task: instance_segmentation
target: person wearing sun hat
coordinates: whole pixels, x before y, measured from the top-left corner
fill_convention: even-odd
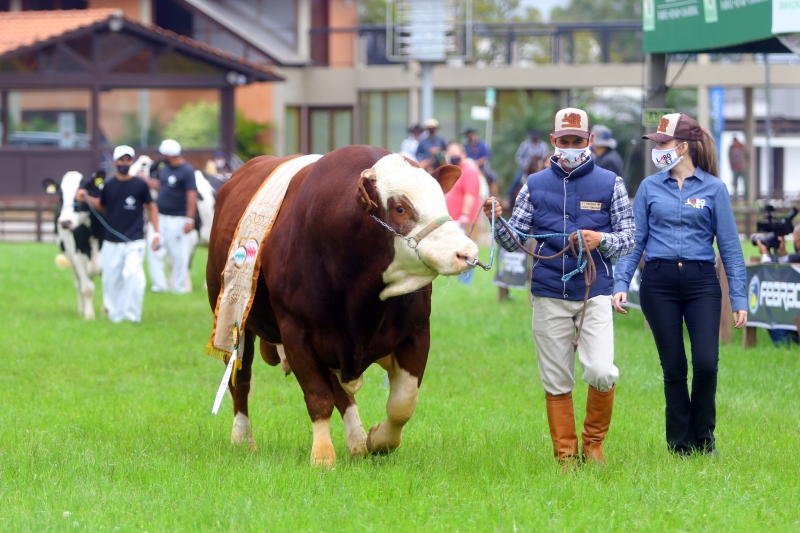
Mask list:
[[[616,151],[617,141],[613,138],[611,129],[604,125],[596,125],[591,129],[594,136],[594,142],[592,148],[592,154],[596,166],[613,172],[618,176],[623,176],[623,161],[621,155]]]
[[[426,171],[431,172],[445,162],[445,152],[447,149],[447,141],[441,136],[437,134],[439,123],[435,118],[430,118],[425,121],[424,126],[427,132],[420,138],[416,152],[416,159]]]
[[[583,379],[589,386],[582,436],[582,449],[579,455],[572,394],[575,384],[575,353],[572,342],[582,311],[587,288],[583,274],[564,281],[564,276],[578,268],[577,258],[567,255],[551,260],[537,260],[532,270],[531,287],[533,306],[532,327],[541,381],[545,392],[547,416],[555,458],[566,471],[580,459],[597,464],[604,464],[603,443],[610,426],[616,385],[620,373],[614,362],[614,341],[612,299],[613,276],[610,260],[628,253],[634,248],[634,223],[628,195],[622,178],[595,165],[590,154],[593,137],[587,112],[575,108],[565,108],[556,113],[550,141],[555,148],[549,167],[528,177],[516,199],[509,225],[520,233],[540,235],[569,233],[569,241],[576,243],[578,229],[596,264],[596,281],[589,290],[585,317],[577,351],[583,370]],[[537,239],[535,253],[550,257],[567,246],[568,237],[549,236]],[[496,224],[495,237],[507,251],[514,251],[517,247],[504,225]],[[491,198],[484,203],[484,212],[491,220],[493,203],[496,217],[503,213],[497,199]]]
[[[621,304],[626,302],[630,282],[644,252],[645,262],[640,289],[641,308],[651,327],[662,367],[666,408],[666,439],[669,450],[681,455],[697,452],[717,455],[714,433],[716,422],[716,396],[719,350],[718,342],[721,308],[721,290],[715,267],[715,238],[727,277],[735,327],[743,328],[747,321],[747,303],[745,295],[746,269],[737,229],[726,185],[718,177],[717,149],[711,134],[690,117],[680,112],[662,116],[656,132],[642,137],[657,142],[651,157],[659,172],[645,179],[639,187],[634,203],[636,243],[633,253],[619,260],[615,272],[614,306],[618,312],[626,314]],[[693,374],[691,395],[687,387],[688,368],[683,337],[684,321],[690,337]]]

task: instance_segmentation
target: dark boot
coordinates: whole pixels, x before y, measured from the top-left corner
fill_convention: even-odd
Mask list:
[[[582,457],[584,461],[605,465],[602,446],[610,425],[613,408],[614,388],[606,392],[602,392],[590,386],[588,390],[586,413],[582,435]]]
[[[578,457],[578,439],[576,433],[572,392],[560,395],[546,394],[547,416],[556,460],[563,465],[565,472]]]

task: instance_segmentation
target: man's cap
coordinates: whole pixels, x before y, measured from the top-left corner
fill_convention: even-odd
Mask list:
[[[410,125],[408,129],[408,132],[420,132],[422,131],[422,127],[418,124],[412,124],[414,125]]]
[[[476,129],[472,127],[469,127],[464,130],[464,135],[467,135],[471,133],[477,133],[477,131]]]
[[[164,155],[170,157],[175,157],[181,155],[181,148],[180,144],[176,141],[172,139],[166,139],[161,142],[159,148],[159,152]]]
[[[557,112],[555,117],[553,134],[555,138],[573,135],[587,139],[590,137],[590,123],[588,115],[585,111],[575,108],[566,108]]]
[[[439,121],[434,118],[430,118],[425,121],[424,126],[426,129],[429,128],[438,128],[439,126]]]
[[[683,140],[703,140],[703,132],[699,123],[687,115],[680,113],[663,115],[655,133],[645,135],[641,138],[651,140],[657,142],[665,142],[676,138]]]
[[[227,158],[227,156],[225,152],[220,150],[216,150],[213,155],[214,158]]]
[[[125,155],[129,155],[132,159],[135,158],[135,152],[133,148],[129,146],[125,145],[120,145],[115,148],[113,152],[113,160],[115,161],[119,159]]]
[[[594,146],[607,147],[611,149],[615,149],[618,143],[612,136],[612,131],[606,125],[595,125],[591,131],[594,135]]]

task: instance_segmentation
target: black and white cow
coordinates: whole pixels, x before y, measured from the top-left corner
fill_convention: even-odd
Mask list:
[[[90,196],[99,197],[105,178],[104,172],[100,171],[87,178],[77,171],[69,171],[62,177],[60,185],[49,179],[44,180],[43,184],[48,194],[59,194],[60,198],[57,206],[56,233],[57,242],[63,254],[56,258],[57,265],[62,266],[70,265],[73,269],[75,286],[78,293],[78,313],[86,319],[95,319],[93,300],[95,287],[93,279],[101,274],[102,266],[100,251],[105,230],[100,221],[91,213],[87,204],[75,200],[78,189],[86,189]]]

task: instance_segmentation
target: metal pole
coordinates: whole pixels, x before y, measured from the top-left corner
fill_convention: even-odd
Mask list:
[[[433,89],[432,70],[435,63],[427,62],[421,62],[422,72],[422,81],[421,118],[424,121],[433,118]]]
[[[492,144],[493,122],[493,111],[494,105],[489,105],[490,112],[489,117],[486,124],[485,143],[488,148],[491,149]]]
[[[147,148],[149,139],[148,140],[149,124],[149,89],[139,89],[139,110],[140,132],[140,148],[143,149]]]
[[[769,54],[764,54],[765,70],[765,88],[766,118],[765,129],[765,145],[767,168],[767,203],[771,202],[774,191],[774,164],[771,147],[771,86]]]

